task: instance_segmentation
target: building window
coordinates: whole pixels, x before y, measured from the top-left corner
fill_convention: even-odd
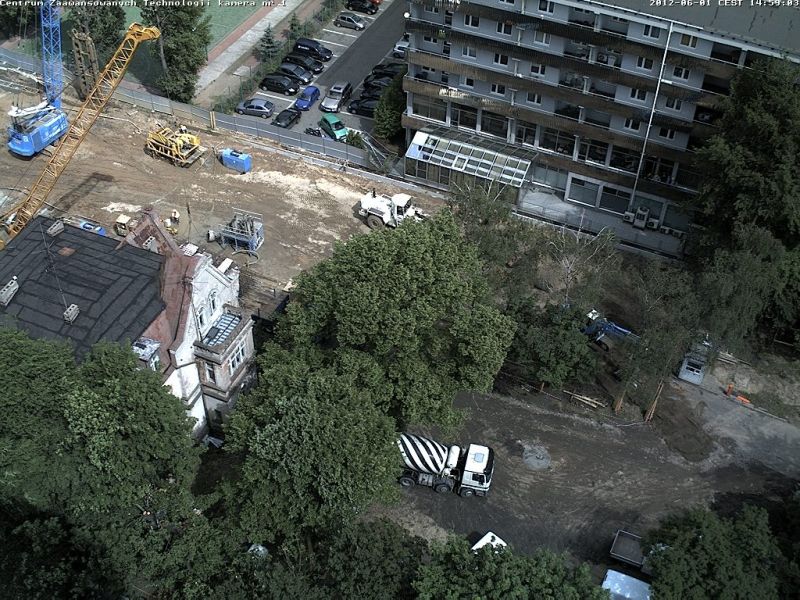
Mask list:
[[[580,143],[578,159],[602,164],[605,164],[608,152],[609,144],[593,140],[585,140]]]
[[[675,136],[675,132],[674,130],[669,128],[661,127],[659,131],[659,135],[660,137],[672,140]]]
[[[652,70],[653,66],[653,59],[644,57],[638,57],[637,62],[637,67],[641,69]]]
[[[501,3],[504,3],[513,5],[515,4],[515,0],[500,0]]]
[[[464,46],[463,48],[462,46],[462,56],[470,58],[476,58],[477,54],[476,48],[468,46]]]
[[[542,64],[535,63],[531,65],[530,72],[532,77],[541,77],[545,75],[546,67]]]
[[[656,39],[660,37],[661,29],[657,27],[650,25],[645,25],[643,31],[643,35],[646,37],[654,38]]]
[[[500,137],[504,139],[507,137],[508,129],[508,119],[500,115],[483,110],[481,117],[481,132]]]
[[[428,36],[423,36],[423,41],[429,43],[437,43],[436,39],[432,37]]]
[[[498,54],[500,53],[495,53],[494,58],[494,63],[497,64],[501,65],[506,66],[508,65],[509,59],[508,55]]]
[[[541,95],[537,93],[529,91],[528,93],[527,91],[527,102],[532,104],[539,105],[541,104]]]
[[[641,123],[639,121],[632,119],[629,118],[625,120],[624,128],[634,131],[639,131]]]
[[[551,37],[549,33],[543,32],[537,29],[534,33],[534,43],[544,45],[549,45],[550,43]]]
[[[680,41],[680,45],[689,47],[696,48],[698,39],[697,37],[686,34],[682,34]]]
[[[229,371],[231,376],[233,376],[235,372],[243,362],[245,357],[246,347],[246,341],[242,340],[236,348],[231,356],[229,363]]]
[[[205,373],[205,377],[206,381],[216,385],[217,382],[215,372],[215,368],[213,364],[208,362],[204,362]]]
[[[465,87],[474,88],[474,79],[470,77],[464,77],[463,84],[461,84]]]
[[[642,101],[646,100],[647,93],[646,90],[631,88],[630,95],[631,98]]]
[[[676,111],[680,111],[682,106],[682,101],[679,99],[669,97],[666,99],[665,106],[668,108]]]
[[[543,12],[554,13],[554,2],[546,0],[539,0],[538,11]]]
[[[213,291],[209,294],[208,301],[209,311],[212,316],[217,310],[217,291]]]
[[[446,84],[450,83],[449,82],[449,74],[445,72],[442,72],[441,75],[441,83]]]
[[[577,178],[572,178],[568,198],[569,199],[579,203],[586,204],[590,206],[595,206],[597,202],[598,191],[600,186],[594,183]]]
[[[424,6],[424,11],[430,13],[434,14],[438,14],[439,13],[439,9],[436,5],[432,5],[430,6]]]
[[[200,329],[204,328],[206,324],[206,306],[201,306],[197,311],[197,319]]]
[[[477,124],[477,109],[470,107],[457,104],[453,104],[451,110],[451,124],[460,127],[472,130],[476,130]]]
[[[541,148],[572,156],[575,145],[575,136],[571,134],[552,129],[544,128],[538,144]]]
[[[411,108],[412,114],[422,117],[435,120],[442,122],[446,122],[446,114],[447,108],[445,102],[440,100],[414,95]]]
[[[512,25],[509,23],[497,22],[497,32],[504,35],[511,35],[512,31]]]
[[[673,71],[673,75],[678,78],[682,78],[683,79],[688,80],[690,74],[689,70],[682,67],[675,67]]]
[[[479,17],[470,14],[466,14],[464,18],[464,22],[466,26],[477,28],[479,27]]]
[[[504,96],[506,92],[506,88],[505,85],[493,83],[492,85],[491,83],[491,93],[495,94],[502,95]]]

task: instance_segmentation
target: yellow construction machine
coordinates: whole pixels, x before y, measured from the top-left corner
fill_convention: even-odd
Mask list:
[[[157,130],[149,132],[147,137],[146,150],[151,156],[164,158],[181,167],[187,167],[195,162],[206,153],[207,149],[200,145],[200,138],[187,132],[183,126],[178,131],[174,131],[167,127],[163,127]]]
[[[23,229],[43,205],[78,148],[108,102],[124,75],[136,50],[142,42],[160,37],[160,31],[154,27],[146,27],[134,22],[129,28],[116,51],[98,78],[64,136],[56,146],[48,162],[25,198],[19,203],[0,215],[0,221],[5,224],[5,240],[0,236],[0,250]]]

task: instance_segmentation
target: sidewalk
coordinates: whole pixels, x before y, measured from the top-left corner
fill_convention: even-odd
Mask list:
[[[285,39],[283,34],[286,29],[293,12],[301,22],[311,18],[321,6],[323,0],[275,0],[274,5],[263,7],[233,31],[209,52],[209,63],[200,71],[195,95],[194,104],[209,108],[215,98],[238,90],[242,78],[248,75],[248,70],[244,68],[242,77],[235,75],[234,71],[243,66],[254,68],[260,63],[252,53],[267,27],[271,25],[275,39],[279,42]]]

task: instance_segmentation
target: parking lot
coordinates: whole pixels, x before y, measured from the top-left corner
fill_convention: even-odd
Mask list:
[[[310,85],[319,87],[322,99],[332,84],[342,80],[350,82],[354,89],[351,99],[346,102],[338,115],[348,129],[363,132],[371,132],[373,119],[348,113],[347,106],[350,101],[359,98],[363,80],[375,66],[383,61],[399,61],[390,55],[395,44],[403,35],[405,2],[401,0],[383,0],[376,14],[371,16],[360,12],[354,13],[367,22],[367,27],[362,31],[340,28],[329,22],[315,38],[333,52],[333,58],[326,63],[323,72],[315,76]],[[286,96],[276,92],[266,92],[256,89],[249,97],[266,98],[275,105],[273,116],[294,104],[297,96]],[[323,112],[319,110],[319,100],[311,109],[303,112],[301,119],[292,126],[292,130],[302,131],[310,127],[316,128]],[[300,85],[301,90],[307,86]]]

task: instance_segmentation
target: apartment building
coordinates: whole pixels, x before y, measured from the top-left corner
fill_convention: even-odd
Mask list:
[[[794,25],[800,26],[800,13],[793,7],[768,11],[756,6],[719,6],[719,1],[699,0],[668,3],[637,0],[618,0],[613,4],[578,0],[484,0],[445,2],[430,0],[412,0],[406,15],[406,30],[410,33],[409,72],[404,82],[408,105],[402,121],[407,133],[406,176],[446,188],[471,181],[495,181],[505,186],[504,194],[520,213],[592,229],[612,228],[625,243],[675,255],[680,254],[681,241],[693,221],[686,202],[697,192],[698,176],[692,153],[716,130],[720,100],[730,92],[730,82],[738,69],[750,68],[759,57],[783,57],[800,62],[800,37],[792,34]]]

